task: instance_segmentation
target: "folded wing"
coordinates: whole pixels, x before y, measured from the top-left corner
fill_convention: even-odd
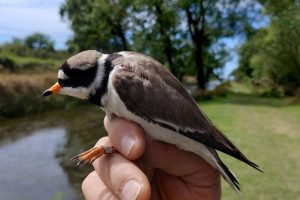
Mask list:
[[[124,55],[114,60],[114,65],[118,66],[115,70],[113,78],[113,84],[118,94],[124,103],[127,109],[146,120],[152,123],[158,124],[163,127],[172,130],[192,139],[232,156],[259,170],[257,165],[246,158],[230,140],[219,130],[215,127],[201,110],[179,81],[157,61],[151,58],[141,54],[130,52],[123,52]]]

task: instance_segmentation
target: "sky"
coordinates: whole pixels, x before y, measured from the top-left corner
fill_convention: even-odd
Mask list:
[[[59,11],[60,6],[64,0],[0,0],[0,45],[6,42],[10,42],[14,38],[18,38],[22,39],[29,35],[36,32],[40,32],[49,35],[52,40],[54,40],[56,49],[64,49],[66,40],[71,37],[72,33],[69,27],[67,22],[65,22],[60,18]]]
[[[63,49],[67,47],[65,43],[72,35],[72,31],[71,31],[67,22],[62,20],[59,14],[59,9],[60,5],[65,1],[63,0],[0,0],[0,44],[12,41],[13,38],[23,39],[27,36],[32,34],[36,32],[40,32],[48,35],[55,43],[55,49]],[[230,39],[225,41],[226,45],[231,49],[231,57],[226,64],[223,72],[224,74],[224,78],[228,78],[233,69],[237,67],[238,58],[237,54],[234,50],[235,46],[241,42],[237,39]]]

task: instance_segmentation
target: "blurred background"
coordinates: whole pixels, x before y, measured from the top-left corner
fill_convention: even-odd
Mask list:
[[[106,134],[102,124],[104,114],[94,105],[69,97],[55,96],[48,98],[42,98],[41,93],[56,81],[57,70],[66,58],[82,50],[95,49],[105,53],[127,50],[142,52],[155,58],[165,65],[184,85],[211,119],[248,157],[259,165],[264,172],[260,173],[229,157],[221,155],[240,181],[244,199],[300,199],[299,174],[300,135],[300,2],[293,0],[272,1],[268,0],[135,0],[0,0],[0,193],[1,199],[11,200],[26,199],[82,199],[81,182],[92,169],[91,167],[77,167],[68,161],[71,157],[93,146],[97,140]],[[223,199],[241,199],[224,182],[223,186]]]

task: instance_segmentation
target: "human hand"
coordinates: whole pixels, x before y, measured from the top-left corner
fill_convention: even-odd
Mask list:
[[[140,200],[153,199],[198,199],[215,200],[220,199],[221,191],[220,177],[219,173],[200,157],[192,153],[186,151],[180,150],[173,145],[168,144],[147,138],[146,141],[143,129],[136,123],[114,116],[112,120],[104,119],[104,124],[109,136],[102,138],[97,142],[96,146],[109,145],[113,145],[119,152],[111,155],[103,156],[93,162],[95,170],[87,176],[83,182],[82,187],[84,195],[87,200],[114,199],[127,199],[131,200],[136,199]]]

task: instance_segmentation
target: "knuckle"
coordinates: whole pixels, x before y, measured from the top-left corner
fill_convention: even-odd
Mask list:
[[[93,172],[89,174],[83,181],[81,185],[81,188],[84,193],[86,193],[88,190],[90,186],[91,178],[91,177],[94,172]]]

